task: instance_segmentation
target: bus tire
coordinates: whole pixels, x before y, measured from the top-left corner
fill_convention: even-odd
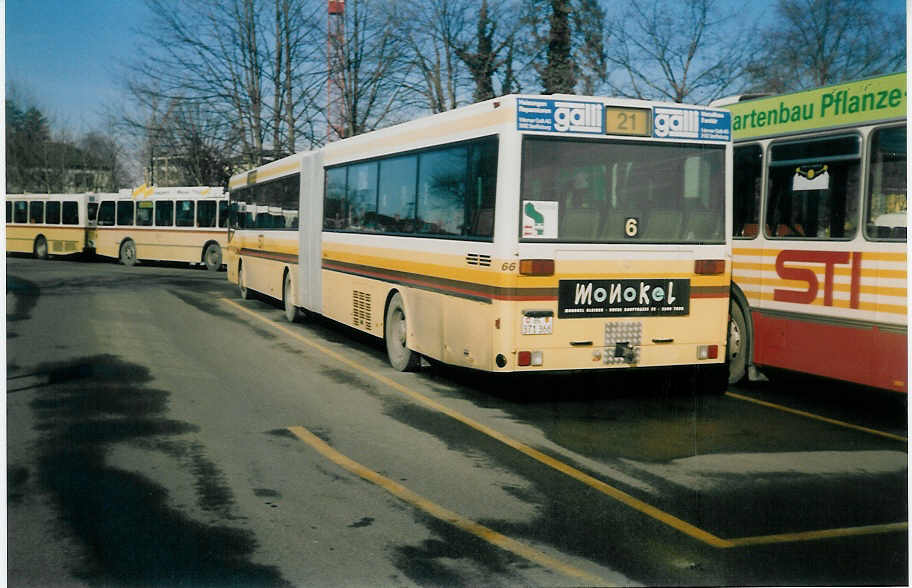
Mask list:
[[[386,313],[384,331],[387,353],[391,366],[398,371],[416,371],[420,365],[420,356],[407,347],[407,320],[402,299],[399,293],[395,293],[391,299]]]
[[[297,307],[294,305],[292,279],[291,272],[286,272],[285,274],[283,290],[283,300],[284,314],[287,321],[292,323],[297,322],[300,317],[300,313]]]
[[[135,243],[132,240],[128,239],[121,244],[119,255],[120,263],[128,267],[136,265],[137,260]]]
[[[222,254],[220,246],[216,243],[212,243],[206,247],[203,255],[203,259],[206,266],[209,271],[219,271],[222,264]]]
[[[250,292],[246,286],[244,274],[243,269],[242,263],[238,268],[238,283],[240,298],[247,301],[250,297]]]
[[[48,251],[48,245],[46,239],[42,234],[36,237],[34,245],[33,250],[34,257],[38,259],[45,260],[49,258]]]
[[[728,384],[736,384],[742,381],[747,373],[749,354],[749,333],[743,308],[736,300],[732,300],[730,307],[730,312],[727,344],[726,349],[727,362],[729,367]]]

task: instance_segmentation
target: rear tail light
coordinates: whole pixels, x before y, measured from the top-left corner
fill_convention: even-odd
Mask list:
[[[701,345],[697,347],[697,359],[700,360],[710,359],[714,359],[718,358],[718,345]]]
[[[522,367],[529,366],[539,366],[543,365],[543,351],[519,351],[517,354],[517,364]]]
[[[698,275],[715,275],[724,273],[725,269],[725,260],[695,260],[694,265],[694,273]]]
[[[519,265],[519,271],[521,275],[536,276],[550,276],[554,274],[555,266],[554,260],[550,259],[521,259]]]

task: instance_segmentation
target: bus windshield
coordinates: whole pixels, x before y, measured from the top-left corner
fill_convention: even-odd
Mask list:
[[[523,157],[520,238],[524,241],[549,241],[579,243],[724,243],[725,196],[724,173],[725,149],[723,145],[710,145],[591,140],[528,136],[523,141]]]

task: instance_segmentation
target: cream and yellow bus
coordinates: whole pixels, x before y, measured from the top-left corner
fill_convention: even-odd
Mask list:
[[[398,370],[416,369],[422,356],[444,363],[495,372],[525,372],[699,365],[710,387],[722,391],[727,381],[726,348],[730,286],[730,113],[721,109],[595,97],[510,95],[333,143],[319,150],[300,153],[230,178],[231,216],[226,260],[229,280],[238,284],[244,298],[251,289],[283,301],[288,319],[293,320],[303,308],[384,339],[391,363]]]
[[[222,255],[226,245],[228,197],[221,187],[142,187],[132,190],[122,190],[118,193],[94,198],[90,205],[90,241],[98,255],[119,259],[125,265],[131,266],[141,260],[152,261],[172,261],[206,265],[209,270],[217,271],[222,265]]]
[[[7,194],[6,199],[6,248],[8,253],[29,253],[40,259],[46,259],[50,256],[66,256],[82,254],[90,249],[87,238],[89,194]]]
[[[908,391],[907,298],[907,184],[906,73],[901,73],[790,94],[731,103],[734,151],[732,355],[732,382],[757,373],[753,368],[774,367],[903,392]]]

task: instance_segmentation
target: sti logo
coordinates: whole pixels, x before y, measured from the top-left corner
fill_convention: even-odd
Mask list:
[[[572,132],[599,133],[603,132],[602,111],[602,104],[571,102],[555,102],[554,104],[553,118],[554,122],[554,130],[560,132]]]
[[[665,138],[685,138],[696,139],[700,137],[700,112],[695,110],[661,107],[655,107],[654,112],[654,133],[656,137]]]

